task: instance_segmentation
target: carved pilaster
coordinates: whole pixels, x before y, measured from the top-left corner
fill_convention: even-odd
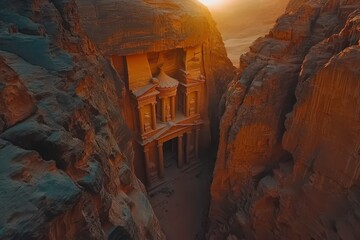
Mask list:
[[[165,106],[166,108],[165,104],[165,100],[163,97],[161,100],[161,118],[162,122],[166,122],[166,119]]]
[[[159,177],[162,178],[164,177],[164,167],[163,150],[163,143],[158,143],[157,148],[158,146],[158,169]]]
[[[175,119],[176,110],[175,103],[175,96],[172,96],[171,99],[171,111],[172,119]]]
[[[187,116],[187,118],[190,114],[189,107],[189,96],[186,92],[185,97],[185,116]]]
[[[155,130],[157,126],[156,125],[156,103],[152,103],[152,129]]]
[[[151,177],[151,169],[150,165],[151,166],[149,153],[149,149],[146,145],[144,148],[145,161],[146,175],[147,187],[150,188],[151,188],[151,182],[152,184]]]
[[[144,118],[142,112],[142,108],[140,105],[138,108],[139,121],[140,127],[140,131],[141,135],[144,134]]]

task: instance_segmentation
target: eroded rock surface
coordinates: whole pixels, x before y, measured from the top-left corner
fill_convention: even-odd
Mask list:
[[[172,0],[137,0],[131,1],[123,0],[99,1],[76,0],[79,6],[81,24],[89,36],[92,41],[94,41],[104,55],[110,57],[114,55],[124,56],[134,54],[138,54],[154,52],[160,52],[173,49],[193,47],[198,45],[202,46],[203,55],[204,71],[206,79],[206,88],[204,105],[209,118],[205,120],[204,128],[210,128],[214,140],[217,139],[219,118],[218,109],[218,104],[222,95],[226,89],[227,83],[233,79],[235,69],[228,58],[220,32],[217,30],[216,25],[209,12],[210,11],[197,1],[191,0],[182,1]]]
[[[359,115],[360,85],[359,8],[359,1],[303,1],[290,1],[287,11],[279,20],[267,36],[257,40],[253,45],[250,52],[242,56],[238,77],[229,86],[229,90],[224,94],[222,103],[224,113],[221,122],[220,143],[212,188],[212,204],[210,212],[210,239],[296,239],[359,239],[359,176],[358,172],[360,120]]]
[[[0,3],[0,194],[1,211],[0,218],[0,239],[104,239],[108,237],[130,236],[134,239],[165,239],[154,214],[143,186],[133,173],[133,151],[131,134],[123,118],[124,94],[124,83],[108,61],[112,54],[132,54],[192,46],[202,42],[205,51],[204,62],[208,85],[209,118],[217,120],[217,103],[227,84],[233,75],[233,68],[227,57],[221,37],[208,11],[195,1],[136,1],[30,0],[22,1],[5,0]]]
[[[2,1],[0,5],[0,72],[0,200],[2,208],[0,216],[0,239],[105,239],[114,228],[120,226],[134,239],[165,239],[149,202],[143,186],[132,173],[132,150],[130,133],[122,117],[121,108],[123,84],[108,62],[94,46],[81,29],[79,22],[77,7],[74,1],[32,1]]]

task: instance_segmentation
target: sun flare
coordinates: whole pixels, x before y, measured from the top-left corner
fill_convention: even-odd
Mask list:
[[[221,5],[224,1],[225,0],[197,0],[199,1],[205,5],[209,7],[212,7]]]

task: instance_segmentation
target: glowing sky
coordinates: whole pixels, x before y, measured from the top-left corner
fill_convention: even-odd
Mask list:
[[[220,7],[224,6],[233,1],[234,0],[197,0],[199,1],[205,5],[210,8],[219,7]]]

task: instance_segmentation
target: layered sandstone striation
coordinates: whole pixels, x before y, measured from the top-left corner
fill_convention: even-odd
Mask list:
[[[222,38],[208,9],[197,1],[191,0],[182,1],[170,0],[139,0],[129,1],[123,0],[97,1],[75,0],[79,6],[81,24],[91,39],[106,57],[117,56],[126,56],[136,54],[163,52],[176,49],[184,49],[198,46],[202,46],[202,52],[206,85],[205,99],[202,104],[206,110],[205,114],[205,128],[217,140],[219,119],[218,112],[218,104],[228,82],[233,78],[235,70],[227,56]],[[204,139],[210,139],[209,133]]]
[[[153,51],[192,46],[201,42],[204,47],[205,69],[208,80],[207,96],[212,96],[209,106],[212,110],[233,73],[233,67],[228,59],[219,33],[207,10],[194,1],[129,1],[37,0],[15,1],[9,0],[0,2],[0,200],[2,208],[0,216],[0,239],[104,239],[112,233],[111,237],[129,236],[133,239],[165,239],[150,205],[143,184],[134,176],[132,136],[124,119],[123,108],[126,102],[124,98],[124,83],[109,61],[109,56],[116,54],[134,54],[140,51]],[[216,120],[216,109],[209,112]]]
[[[290,1],[286,13],[278,19],[274,27],[267,36],[259,39],[252,45],[250,52],[242,56],[237,79],[230,83],[228,91],[224,94],[222,102],[223,110],[220,132],[220,142],[211,193],[212,201],[210,212],[210,239],[321,239],[357,239],[360,235],[358,228],[360,217],[358,213],[360,200],[359,189],[359,146],[360,120],[359,116],[360,62],[359,30],[360,16],[358,1]]]
[[[164,239],[158,222],[149,203],[143,186],[132,173],[132,157],[131,135],[123,119],[121,109],[123,84],[109,63],[94,46],[81,29],[76,5],[74,1],[3,1],[1,5],[0,58],[0,183],[0,200],[2,208],[0,216],[0,239],[104,239],[114,228],[120,227],[135,239]]]

